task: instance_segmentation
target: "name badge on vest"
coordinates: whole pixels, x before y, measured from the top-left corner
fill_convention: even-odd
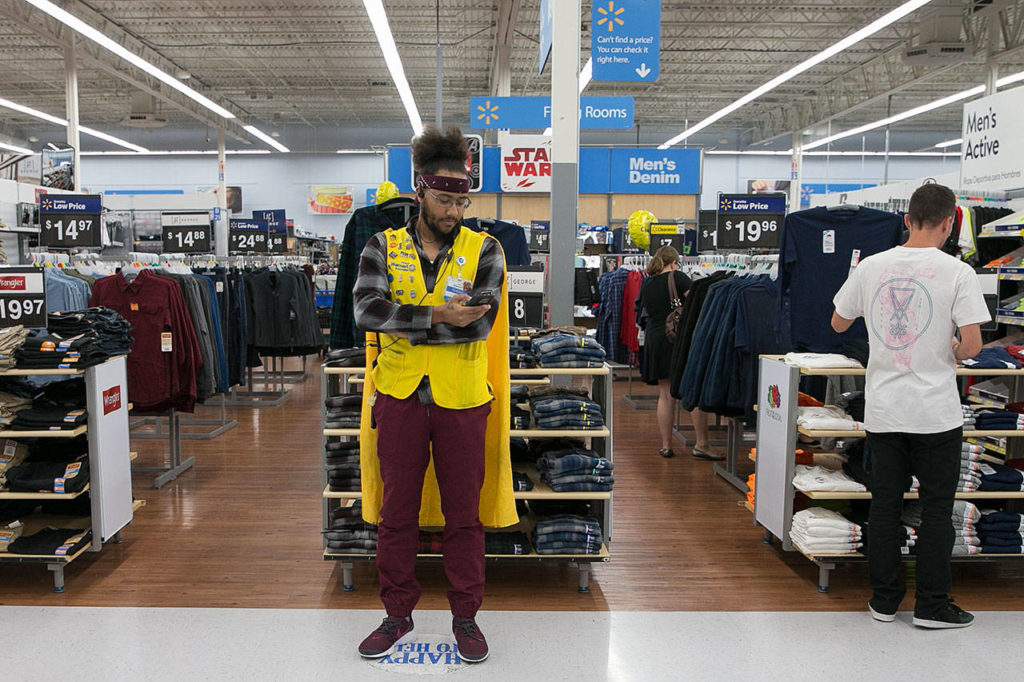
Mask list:
[[[448,276],[446,282],[444,294],[444,300],[447,301],[459,294],[470,294],[472,290],[472,282],[466,279],[452,276]]]

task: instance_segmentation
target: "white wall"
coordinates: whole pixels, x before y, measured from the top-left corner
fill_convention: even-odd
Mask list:
[[[236,185],[242,187],[243,215],[250,216],[253,209],[285,209],[288,217],[305,230],[334,234],[340,241],[350,215],[310,215],[305,202],[307,186],[315,184],[337,184],[349,187],[354,197],[354,209],[365,205],[366,188],[374,188],[385,179],[383,155],[367,154],[322,154],[229,155],[226,160],[225,175],[227,185]],[[135,189],[139,190],[180,189],[189,194],[195,193],[197,186],[217,185],[217,155],[200,156],[82,156],[82,187],[96,193],[112,190]]]
[[[349,215],[310,215],[305,204],[307,186],[313,184],[340,184],[350,187],[355,199],[354,209],[364,205],[366,189],[374,188],[385,179],[384,156],[369,154],[316,154],[232,155],[226,158],[226,183],[242,186],[244,215],[250,215],[253,209],[285,209],[298,225],[308,230],[333,234],[341,240]],[[200,185],[215,185],[217,181],[217,156],[171,156],[160,157],[84,156],[82,160],[82,186],[94,192],[131,189],[181,189],[190,194]],[[790,177],[790,160],[788,156],[704,155],[702,209],[715,209],[718,193],[745,193],[748,180],[757,178],[783,180]],[[884,159],[877,157],[804,157],[803,183],[832,182],[882,184],[885,172]],[[959,171],[959,157],[892,157],[889,162],[889,182]]]

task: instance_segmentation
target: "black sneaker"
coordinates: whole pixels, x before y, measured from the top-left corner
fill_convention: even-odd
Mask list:
[[[974,616],[970,613],[963,610],[953,603],[951,598],[937,613],[930,617],[926,618],[915,616],[913,619],[913,624],[922,628],[935,629],[947,629],[968,627],[974,623]]]
[[[868,605],[869,611],[874,620],[881,622],[893,622],[896,617],[896,613],[895,609],[889,612],[885,609],[877,608],[869,601]]]

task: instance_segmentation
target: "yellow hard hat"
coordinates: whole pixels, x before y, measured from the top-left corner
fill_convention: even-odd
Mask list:
[[[390,181],[384,181],[378,187],[376,193],[376,204],[381,204],[387,201],[399,197],[399,191],[397,185]]]
[[[645,250],[649,247],[650,239],[650,225],[657,221],[656,217],[649,211],[641,209],[633,212],[630,216],[627,223],[630,236],[634,244],[640,248]]]

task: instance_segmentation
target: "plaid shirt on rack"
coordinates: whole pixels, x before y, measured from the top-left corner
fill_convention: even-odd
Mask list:
[[[411,344],[432,344],[437,345],[467,343],[487,340],[498,311],[498,306],[494,306],[483,317],[462,328],[447,324],[431,324],[432,307],[415,304],[396,304],[392,302],[387,270],[387,246],[383,235],[376,235],[369,241],[360,258],[359,275],[355,288],[355,317],[359,328],[383,333],[406,332]],[[486,237],[481,248],[473,290],[484,289],[501,290],[505,279],[505,261],[500,245],[495,238]],[[420,264],[428,289],[432,289],[431,274],[434,267],[424,255],[414,228],[407,227],[420,258]],[[433,285],[444,287],[444,282],[438,281]],[[444,262],[440,255],[435,263]]]

